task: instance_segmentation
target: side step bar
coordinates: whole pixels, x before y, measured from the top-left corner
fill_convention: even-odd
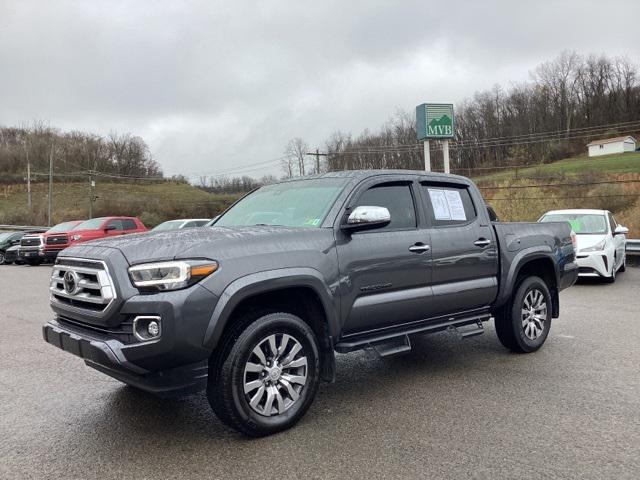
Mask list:
[[[339,353],[346,353],[370,347],[374,348],[380,355],[385,356],[410,350],[411,346],[408,336],[413,334],[430,333],[451,329],[461,338],[466,338],[484,333],[482,322],[490,320],[491,316],[488,311],[483,313],[467,317],[451,318],[437,322],[424,322],[406,329],[389,332],[374,332],[364,335],[354,335],[350,338],[343,339],[336,344],[334,348]],[[471,328],[460,328],[471,325]]]
[[[404,352],[410,351],[411,349],[410,340],[407,334],[396,338],[380,342],[369,344],[381,357],[384,357]]]

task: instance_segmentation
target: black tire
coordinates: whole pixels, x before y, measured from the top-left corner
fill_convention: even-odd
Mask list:
[[[5,252],[4,251],[0,251],[0,265],[4,265],[6,262]]]
[[[619,272],[625,272],[626,270],[626,254],[623,258],[623,262],[619,269]]]
[[[42,264],[42,260],[39,259],[35,260],[30,259],[25,262],[30,266],[38,266]]]
[[[226,425],[248,436],[257,437],[270,435],[290,428],[300,420],[312,403],[318,388],[320,370],[318,344],[313,331],[301,318],[288,313],[262,313],[248,314],[239,319],[229,332],[222,339],[217,350],[210,359],[207,389],[207,397],[214,412]],[[284,343],[291,346],[282,351],[282,356],[275,355],[274,358],[286,359],[295,344],[289,339],[283,342],[283,334],[290,335],[301,347],[299,355],[304,355],[307,361],[304,370],[306,381],[298,392],[299,397],[293,400],[285,410],[269,416],[259,413],[255,408],[266,410],[268,398],[262,397],[265,401],[263,405],[250,406],[249,395],[258,396],[259,390],[255,390],[245,393],[245,384],[248,375],[260,376],[257,381],[267,382],[267,390],[263,390],[266,396],[269,388],[283,388],[276,382],[269,385],[270,377],[264,372],[254,374],[245,372],[245,368],[248,363],[254,364],[257,357],[253,352],[268,338],[275,335],[280,346]],[[279,391],[281,397],[286,397],[287,393],[285,389]],[[272,408],[279,409],[279,403]],[[282,378],[286,375],[283,369]]]
[[[503,346],[515,352],[522,353],[529,353],[538,350],[545,342],[550,330],[553,314],[551,296],[545,281],[536,276],[531,276],[522,279],[516,286],[516,290],[509,302],[495,314],[495,327],[498,338]],[[532,330],[525,330],[522,310],[525,309],[525,301],[530,293],[534,295],[537,290],[542,296],[541,304],[546,305],[544,322],[534,321],[535,331],[541,330],[535,338],[530,338],[529,334],[534,335]]]

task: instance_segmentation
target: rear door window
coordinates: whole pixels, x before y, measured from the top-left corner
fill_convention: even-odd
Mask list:
[[[134,220],[130,219],[122,219],[122,223],[125,230],[133,230],[137,229],[137,226]]]
[[[465,224],[471,222],[477,218],[477,213],[469,191],[467,187],[463,185],[457,186],[432,183],[422,184],[424,196],[427,203],[426,207],[434,226],[452,226]]]

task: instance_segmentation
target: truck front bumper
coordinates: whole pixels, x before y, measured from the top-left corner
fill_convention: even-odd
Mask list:
[[[99,336],[89,334],[82,329],[62,325],[54,319],[47,324],[43,326],[43,337],[45,341],[65,351],[84,359],[87,365],[123,382],[140,389],[164,397],[169,397],[196,392],[205,388],[209,363],[205,360],[160,371],[149,371],[127,360],[124,349],[132,347],[114,339],[97,338]]]

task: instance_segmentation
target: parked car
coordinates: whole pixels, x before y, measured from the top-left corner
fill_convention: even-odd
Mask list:
[[[181,219],[177,220],[172,220],[164,222],[151,229],[153,232],[160,231],[177,230],[187,228],[200,227],[205,225],[210,222],[211,219]]]
[[[58,253],[69,245],[69,232],[76,226],[83,222],[80,220],[74,220],[58,224],[42,233],[25,235],[21,240],[21,247],[18,254],[21,260],[32,265],[37,265],[46,262],[51,262],[57,257]]]
[[[610,211],[606,210],[572,209],[570,210],[558,210],[547,212],[540,218],[539,222],[554,222],[563,221],[569,223],[577,238],[577,261],[579,268],[579,275],[583,277],[599,277],[611,283],[615,282],[617,272],[624,272],[626,268],[626,235],[629,230],[622,225],[618,225]]]
[[[320,381],[335,379],[335,351],[342,353],[372,347],[382,356],[411,350],[410,336],[452,329],[465,336],[483,333],[483,323],[493,316],[498,337],[503,346],[517,352],[534,352],[545,343],[553,318],[559,317],[559,292],[575,283],[578,271],[569,223],[492,223],[479,191],[471,181],[459,176],[407,171],[340,171],[261,187],[234,204],[209,228],[163,232],[126,239],[112,238],[72,246],[61,253],[53,269],[49,295],[55,317],[43,326],[44,341],[83,358],[87,365],[138,388],[161,395],[189,392],[206,387],[210,404],[220,420],[249,436],[264,436],[293,426],[311,405]]]
[[[20,259],[18,253],[21,245],[15,245],[8,248],[5,252],[5,257],[4,264],[6,265],[13,264],[20,265],[24,264],[24,261]]]
[[[25,232],[13,231],[7,232],[0,232],[0,265],[5,264],[6,258],[6,250],[15,245],[19,245],[21,239]]]
[[[121,235],[146,232],[148,230],[138,218],[132,217],[125,217],[113,216],[111,217],[102,217],[90,219],[83,222],[76,226],[70,234],[70,241],[71,245],[87,241],[108,237],[121,236]]]

